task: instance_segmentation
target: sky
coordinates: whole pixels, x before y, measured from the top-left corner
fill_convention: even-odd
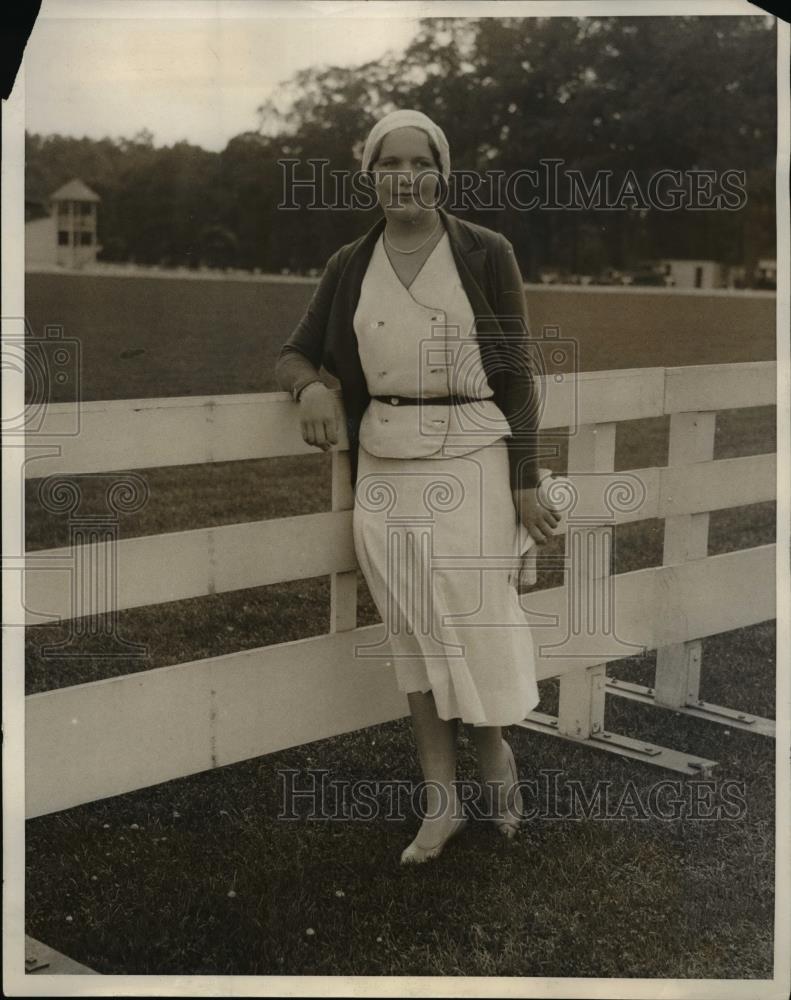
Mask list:
[[[207,2],[138,3],[97,0],[69,3],[64,0],[45,1],[24,53],[26,125],[28,132],[97,138],[131,137],[144,128],[150,130],[158,147],[184,140],[217,152],[235,135],[258,127],[257,107],[299,69],[321,65],[355,65],[383,55],[387,50],[402,51],[418,29],[416,18],[371,16],[362,17],[363,4],[271,3],[248,0],[246,4]],[[221,8],[221,16],[205,16]]]
[[[418,30],[418,18],[429,16],[568,16],[607,12],[655,14],[692,13],[695,7],[713,14],[711,3],[636,0],[611,0],[607,3],[549,3],[413,0],[177,0],[45,0],[26,49],[23,65],[26,99],[25,125],[29,132],[98,138],[130,138],[146,127],[160,146],[185,140],[212,151],[222,150],[232,136],[258,128],[257,107],[300,69],[325,65],[353,66],[378,57],[387,51],[402,52]],[[718,12],[754,12],[743,0],[715,2]]]

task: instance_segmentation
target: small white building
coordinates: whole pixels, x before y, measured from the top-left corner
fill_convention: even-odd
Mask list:
[[[49,196],[50,215],[27,222],[25,226],[25,265],[45,264],[76,268],[95,263],[97,254],[100,249],[97,238],[98,205],[101,198],[81,180],[73,179]]]
[[[664,268],[666,283],[674,287],[683,288],[721,288],[726,286],[728,282],[727,266],[715,260],[674,259],[667,259],[659,261],[660,266]]]
[[[758,259],[755,271],[755,275],[756,283],[761,287],[776,287],[777,267],[776,259]]]

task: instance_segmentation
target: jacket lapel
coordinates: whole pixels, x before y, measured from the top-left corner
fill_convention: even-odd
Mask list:
[[[481,359],[490,381],[498,365],[498,345],[502,336],[502,330],[493,311],[496,306],[495,289],[489,288],[488,275],[488,249],[469,227],[440,208],[447,227],[459,276],[468,298],[475,318],[475,334],[481,354]]]
[[[475,317],[492,316],[492,307],[483,290],[486,286],[487,260],[488,252],[486,247],[463,222],[439,207],[439,211],[449,236],[449,241],[460,278],[470,301]],[[336,301],[351,305],[352,315],[359,299],[362,283],[377,241],[385,227],[386,220],[383,215],[354,246],[341,273]]]
[[[482,313],[491,313],[491,309],[482,291],[485,281],[487,250],[484,244],[476,239],[470,229],[454,216],[439,208],[447,230],[456,265],[476,316]]]

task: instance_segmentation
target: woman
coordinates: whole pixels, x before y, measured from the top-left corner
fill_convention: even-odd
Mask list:
[[[525,527],[539,545],[547,541],[560,518],[538,502],[537,403],[529,359],[523,284],[510,242],[499,234],[450,215],[437,204],[451,170],[445,133],[422,112],[402,109],[385,116],[373,126],[363,149],[362,170],[371,176],[383,216],[364,236],[333,253],[304,317],[281,350],[276,371],[279,384],[298,401],[303,438],[323,450],[338,443],[335,397],[318,376],[321,365],[339,379],[346,416],[355,499],[353,521],[355,554],[384,623],[399,688],[407,694],[420,762],[428,793],[428,807],[417,836],[400,855],[403,863],[433,859],[466,821],[455,794],[457,722],[469,724],[495,825],[509,839],[518,831],[522,804],[513,754],[500,729],[522,719],[539,703],[532,640],[509,576]]]

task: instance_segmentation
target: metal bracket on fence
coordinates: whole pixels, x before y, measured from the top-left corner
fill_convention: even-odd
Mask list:
[[[671,709],[675,712],[707,720],[712,722],[756,733],[760,735],[775,738],[776,725],[774,720],[707,702],[701,699],[678,706],[665,704],[657,699],[654,688],[613,678],[607,678],[606,692],[661,708]]]
[[[68,975],[96,975],[95,970],[91,969],[56,951],[43,943],[25,935],[25,974]]]
[[[522,728],[548,735],[556,736],[591,748],[604,750],[689,775],[702,776],[709,776],[713,768],[719,765],[717,761],[701,757],[681,751],[631,738],[624,735],[604,730],[592,733],[589,737],[560,733],[558,719],[548,714],[532,710],[526,719],[516,724]]]
[[[49,967],[49,963],[45,960],[36,952],[32,950],[28,947],[26,950],[25,965],[25,973],[31,973],[36,972]]]

